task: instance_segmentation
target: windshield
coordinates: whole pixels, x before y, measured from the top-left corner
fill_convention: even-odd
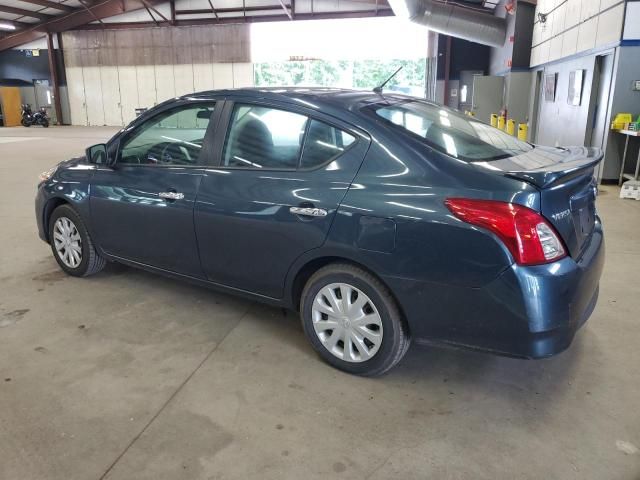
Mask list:
[[[365,108],[374,111],[376,115],[389,124],[403,129],[419,137],[433,148],[452,157],[471,162],[497,160],[526,153],[532,149],[531,145],[488,125],[443,107],[439,107],[425,102],[412,100],[402,101],[394,103],[379,103]]]

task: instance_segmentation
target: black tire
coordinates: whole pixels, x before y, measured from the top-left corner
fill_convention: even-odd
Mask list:
[[[61,205],[54,210],[50,218],[48,227],[50,244],[54,257],[59,265],[67,274],[78,277],[83,277],[95,274],[102,270],[106,264],[106,260],[99,255],[87,230],[82,220],[75,210],[69,205]],[[54,228],[56,221],[63,217],[68,218],[75,226],[80,236],[81,246],[81,256],[80,263],[74,268],[66,265],[55,247],[54,234]]]
[[[23,120],[22,118],[21,123],[24,127],[29,127],[32,125],[29,122],[24,119]]]
[[[408,328],[390,291],[378,278],[363,269],[353,265],[340,263],[328,265],[320,269],[308,280],[301,297],[301,318],[304,331],[308,339],[318,354],[328,363],[336,368],[349,373],[364,376],[378,376],[385,373],[398,364],[408,350],[411,340]],[[381,345],[375,354],[368,360],[357,363],[350,362],[337,357],[326,348],[316,333],[313,325],[312,306],[317,294],[325,287],[334,283],[344,283],[354,287],[368,296],[380,315],[383,333]]]
[[[49,121],[45,120],[42,122],[42,126],[45,128],[48,128],[49,126]]]

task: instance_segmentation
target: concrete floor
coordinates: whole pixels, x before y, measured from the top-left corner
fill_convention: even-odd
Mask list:
[[[640,202],[617,199],[617,188],[606,188],[598,202],[607,229],[608,257],[597,310],[568,352],[544,361],[523,361],[455,350],[413,348],[399,367],[381,379],[364,379],[343,374],[323,364],[306,343],[297,317],[282,311],[121,266],[109,266],[103,273],[85,280],[68,277],[58,268],[47,245],[38,239],[32,206],[38,174],[59,161],[81,153],[86,145],[107,139],[115,130],[103,128],[0,129],[0,350],[0,480],[62,479],[292,479],[335,478],[365,479],[640,479]]]

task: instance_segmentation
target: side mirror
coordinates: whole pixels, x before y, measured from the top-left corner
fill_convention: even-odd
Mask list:
[[[90,147],[86,149],[86,156],[87,160],[90,164],[101,165],[107,165],[108,161],[107,149],[106,144],[98,144]]]

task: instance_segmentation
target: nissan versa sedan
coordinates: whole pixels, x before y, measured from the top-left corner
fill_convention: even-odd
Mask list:
[[[40,237],[49,244],[61,269],[78,277],[99,273],[107,261],[120,262],[299,311],[306,336],[323,360],[353,375],[380,375],[399,363],[411,343],[444,343],[524,358],[544,358],[565,350],[595,307],[604,259],[603,229],[595,207],[597,189],[593,174],[602,152],[589,148],[550,148],[534,146],[442,106],[396,94],[330,89],[244,89],[204,92],[170,100],[146,112],[104,144],[91,146],[83,157],[65,161],[41,176],[36,199],[36,214]]]

